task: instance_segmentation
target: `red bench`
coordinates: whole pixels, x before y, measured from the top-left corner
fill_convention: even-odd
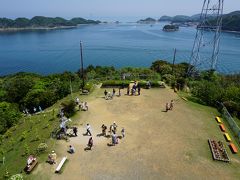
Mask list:
[[[226,130],[223,124],[220,124],[219,126],[221,130],[221,131],[225,132]]]
[[[237,153],[238,151],[236,147],[233,143],[230,143],[229,146],[232,152],[233,153]]]

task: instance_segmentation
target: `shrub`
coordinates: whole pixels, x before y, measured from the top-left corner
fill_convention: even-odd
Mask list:
[[[89,91],[87,92],[91,92],[94,88],[94,84],[89,82],[87,83],[86,83],[83,89]]]
[[[164,74],[162,77],[162,78],[166,83],[171,85],[173,83],[174,79],[174,77],[170,74]]]
[[[23,180],[23,178],[22,174],[14,174],[16,175],[12,175],[9,179],[10,180]]]
[[[74,115],[75,111],[75,102],[72,100],[68,101],[66,101],[61,103],[61,105],[63,108],[63,109],[65,116],[70,117],[73,115]]]
[[[29,155],[30,153],[30,148],[26,142],[24,145],[24,155]]]
[[[39,153],[44,152],[47,150],[48,146],[46,143],[40,143],[37,148],[37,152]]]
[[[7,131],[4,135],[5,135],[5,138],[7,138],[11,137],[13,133],[12,132],[10,129],[8,130]]]
[[[20,137],[20,141],[22,141],[26,139],[27,137],[27,132],[25,131],[23,131]]]

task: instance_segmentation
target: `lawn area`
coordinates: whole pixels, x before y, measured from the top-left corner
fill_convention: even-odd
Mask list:
[[[238,154],[232,154],[225,139],[215,119],[215,115],[219,115],[216,109],[191,102],[187,102],[183,100],[171,90],[167,88],[165,89],[160,89],[142,90],[142,96],[131,96],[123,95],[112,100],[106,101],[103,97],[103,93],[104,89],[97,89],[88,99],[90,110],[82,114],[78,119],[80,136],[71,138],[69,142],[59,141],[57,150],[59,155],[59,160],[66,155],[67,148],[70,144],[75,146],[76,153],[68,156],[69,161],[61,175],[54,174],[55,167],[44,164],[40,169],[45,169],[44,174],[50,179],[69,179],[73,180],[82,179],[159,179],[160,176],[163,179],[211,179],[215,178],[222,179],[240,179],[240,173],[239,172],[240,158]],[[119,127],[117,134],[120,135],[121,128],[124,127],[126,131],[126,137],[120,140],[119,145],[113,147],[106,145],[112,141],[108,138],[96,136],[101,132],[101,124],[109,125],[116,121]],[[222,141],[231,159],[231,163],[213,161],[208,142],[209,138]],[[91,124],[93,131],[94,146],[92,151],[84,151],[89,137],[81,135],[86,132],[85,128],[86,122]],[[172,98],[175,103],[174,110],[169,112],[164,112],[166,102],[169,102]],[[37,171],[38,175],[43,175],[41,171]]]
[[[20,123],[9,129],[6,134],[2,138],[0,146],[1,154],[0,158],[5,157],[5,165],[0,164],[0,174],[4,176],[7,170],[11,175],[23,172],[23,170],[26,165],[28,154],[37,154],[38,160],[40,164],[46,161],[46,158],[49,153],[52,150],[56,148],[56,140],[51,138],[51,132],[55,129],[59,128],[59,118],[57,118],[57,112],[58,114],[61,102],[72,99],[70,97],[80,97],[79,92],[72,94],[63,99],[57,102],[56,104],[49,108],[44,110],[44,112],[42,113],[30,116],[24,117],[20,120]],[[37,148],[40,143],[46,143],[48,147],[46,152],[38,153]],[[74,119],[79,118],[80,114],[79,112],[72,117],[72,124],[75,125]],[[24,177],[27,178],[32,179],[32,175]],[[86,97],[81,96],[81,100],[84,100]]]
[[[34,151],[41,140],[36,140],[36,128],[40,137],[45,140],[49,147],[47,151],[39,156],[40,162],[32,174],[25,176],[29,179],[54,179],[58,180],[99,179],[160,179],[202,179],[240,179],[239,167],[240,163],[240,158],[239,154],[232,154],[215,118],[219,114],[216,109],[188,101],[185,101],[170,89],[166,88],[164,89],[156,88],[148,90],[143,89],[140,96],[130,96],[124,95],[127,89],[124,89],[121,97],[114,97],[113,100],[104,100],[103,95],[104,89],[98,88],[88,96],[80,96],[74,93],[73,97],[79,96],[81,101],[82,99],[87,100],[89,107],[89,111],[77,113],[72,119],[74,125],[78,126],[79,132],[79,136],[70,138],[69,143],[63,140],[57,141],[49,138],[50,132],[59,125],[58,119],[53,117],[52,109],[58,109],[61,101],[47,110],[51,111],[45,115],[38,115],[27,118],[13,130],[10,138],[5,138],[2,144],[7,149],[6,162],[5,168],[1,165],[0,170],[3,174],[6,166],[10,172],[21,172],[26,163],[26,157],[23,157],[24,151],[24,144],[29,144],[30,152]],[[210,138],[223,141],[231,160],[231,163],[213,161],[209,146],[207,140]],[[125,127],[126,133],[126,137],[120,140],[119,144],[115,146],[108,146],[112,138],[100,137],[98,135],[101,131],[101,125],[104,124],[108,127],[115,121],[118,126],[117,134],[120,135],[121,128]],[[63,156],[68,156],[68,160],[61,174],[55,174],[54,171],[57,165],[49,165],[45,162],[47,155],[53,148],[58,154],[57,164],[58,164]],[[92,128],[94,145],[92,151],[84,151],[89,137],[81,135],[86,132],[85,126],[89,122]],[[166,103],[173,99],[174,101],[174,111],[164,112]],[[76,150],[75,154],[71,155],[66,152],[70,144],[74,146]],[[23,131],[27,131],[26,139],[20,141]],[[66,99],[72,98],[69,95]],[[9,140],[13,137],[14,141]],[[13,142],[14,146],[9,145]],[[227,132],[230,132],[227,126]],[[11,151],[9,147],[13,147]]]

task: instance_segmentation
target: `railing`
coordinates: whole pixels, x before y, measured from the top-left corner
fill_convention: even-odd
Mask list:
[[[221,103],[222,109],[222,114],[224,118],[225,118],[234,134],[234,135],[236,138],[238,143],[240,144],[240,129],[239,127],[228,111],[226,107]]]

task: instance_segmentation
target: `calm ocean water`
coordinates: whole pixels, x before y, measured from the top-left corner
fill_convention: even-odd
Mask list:
[[[189,27],[181,27],[179,31],[175,32],[164,32],[161,30],[164,24],[160,23],[152,26],[145,24],[126,23],[124,24],[112,24],[90,25],[83,25],[77,28],[71,29],[48,30],[30,31],[16,32],[0,33],[0,75],[5,75],[22,71],[30,72],[34,72],[42,74],[48,74],[66,71],[77,71],[80,66],[80,54],[79,45],[80,39],[83,43],[84,67],[90,64],[99,65],[113,66],[117,68],[125,66],[145,67],[149,67],[154,60],[159,59],[163,59],[171,62],[173,57],[173,49],[177,48],[176,62],[189,61],[195,35],[196,29]],[[240,34],[228,33],[223,33],[221,39],[219,60],[217,66],[219,72],[228,73],[240,71]],[[206,50],[206,54],[210,53]]]

